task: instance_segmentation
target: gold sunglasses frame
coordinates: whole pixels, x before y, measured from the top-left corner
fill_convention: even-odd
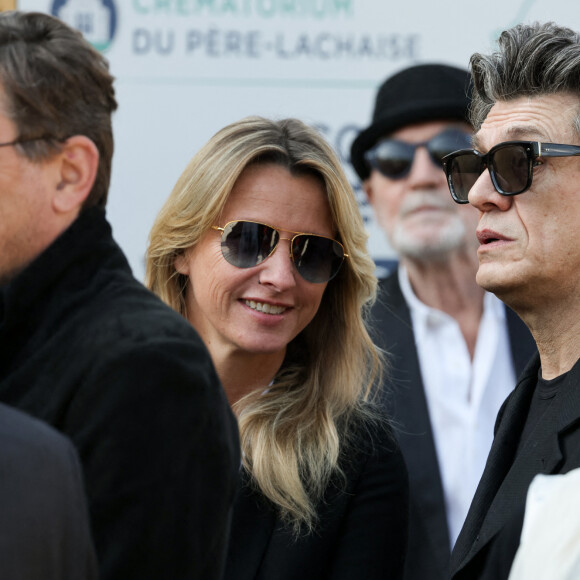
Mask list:
[[[339,245],[343,251],[343,260],[349,257],[345,247],[342,243],[335,239],[330,237],[308,232],[299,232],[288,230],[282,230],[266,223],[252,220],[239,219],[237,220],[231,220],[222,227],[218,226],[211,226],[211,229],[224,233],[226,229],[230,224],[242,222],[256,224],[270,228],[278,234],[278,241],[266,258],[256,264],[255,267],[262,263],[267,259],[272,256],[278,247],[278,242],[281,240],[286,240],[290,242],[289,247],[290,253],[290,257],[293,263],[296,264],[292,248],[294,239],[299,236],[312,236],[329,240]],[[282,237],[281,232],[283,231],[294,235],[290,238],[286,237]]]

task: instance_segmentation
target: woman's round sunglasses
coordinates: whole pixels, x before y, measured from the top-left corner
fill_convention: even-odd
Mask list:
[[[261,263],[274,253],[280,240],[285,239],[290,241],[290,256],[299,274],[306,280],[313,283],[326,283],[336,276],[344,260],[348,257],[341,243],[333,239],[315,234],[296,232],[288,232],[295,235],[291,238],[281,237],[279,230],[271,226],[257,222],[241,220],[227,222],[224,227],[212,226],[212,228],[221,232],[221,251],[227,262],[238,268],[251,268]]]
[[[529,141],[507,141],[499,144],[490,149],[488,153],[484,154],[472,149],[467,149],[456,151],[446,156],[443,160],[443,165],[452,197],[457,203],[464,204],[468,203],[468,196],[469,192],[485,169],[489,170],[490,177],[495,190],[502,195],[507,196],[516,195],[524,192],[532,186],[533,168],[538,164],[537,159],[544,157],[564,157],[580,155],[580,146],[564,144],[558,144]]]
[[[422,147],[426,148],[430,158],[437,167],[442,168],[442,158],[455,150],[468,148],[471,144],[471,135],[459,129],[450,128],[434,136],[430,140],[418,143],[409,143],[393,139],[385,139],[380,141],[372,148],[367,151],[364,156],[370,168],[375,169],[385,176],[391,179],[401,179],[409,175],[417,148]]]

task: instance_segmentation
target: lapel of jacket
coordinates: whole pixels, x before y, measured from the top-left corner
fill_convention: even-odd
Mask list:
[[[254,580],[257,576],[273,532],[276,519],[273,510],[268,507],[264,498],[257,492],[252,489],[249,483],[249,478],[245,470],[241,470],[233,512],[231,530],[226,567],[224,578],[234,578],[238,580]]]
[[[444,555],[448,553],[450,544],[443,489],[426,398],[423,385],[409,310],[402,294],[396,271],[381,283],[378,300],[373,310],[373,324],[379,345],[387,351],[387,369],[385,374],[383,399],[395,429],[408,469],[411,500],[417,509],[419,522],[426,530],[426,536],[433,545],[433,553],[440,559],[441,569],[446,570],[449,562],[444,560]]]
[[[568,457],[563,453],[562,440],[567,430],[578,424],[580,417],[580,388],[567,388],[563,395],[567,397],[560,406],[560,415],[551,421],[540,421],[534,430],[533,443],[525,446],[514,460],[519,438],[529,409],[530,399],[536,383],[540,357],[536,355],[526,369],[516,391],[505,410],[505,418],[500,423],[485,471],[469,514],[464,527],[466,532],[457,554],[453,553],[453,563],[460,562],[459,569],[469,560],[499,532],[514,511],[514,507],[524,503],[529,485],[536,474],[560,472],[565,461],[572,467],[578,467],[579,455],[577,445],[572,447],[573,457]],[[576,365],[571,371],[569,379],[576,386],[580,380],[580,365]]]

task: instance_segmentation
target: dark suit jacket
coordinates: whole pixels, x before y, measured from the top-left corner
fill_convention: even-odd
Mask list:
[[[464,525],[453,552],[451,566],[454,579],[467,579],[490,578],[489,569],[496,564],[488,557],[490,552],[501,553],[500,542],[514,538],[508,531],[521,522],[528,488],[534,476],[539,473],[549,474],[564,473],[580,466],[580,387],[580,364],[573,368],[566,380],[576,387],[566,391],[569,397],[561,407],[560,414],[554,421],[541,421],[533,431],[533,444],[524,446],[516,456],[520,436],[526,420],[540,365],[539,356],[536,356],[527,367],[514,391],[502,406],[497,420],[494,440],[485,469]]]
[[[406,540],[408,493],[407,478],[404,462],[396,441],[388,427],[359,426],[352,444],[343,448],[340,463],[346,477],[345,483],[338,480],[332,482],[318,508],[319,522],[315,532],[294,538],[290,530],[282,524],[274,509],[257,490],[253,489],[245,475],[240,484],[235,504],[225,580],[394,580],[402,578]]]
[[[11,408],[0,404],[0,579],[5,580],[97,580],[96,562],[90,533],[88,516],[80,469],[76,455],[69,441],[44,424]]]
[[[394,423],[397,436],[406,462],[409,475],[410,497],[409,547],[406,561],[405,580],[447,580],[449,576],[450,542],[442,483],[413,331],[410,313],[400,288],[396,271],[380,282],[379,295],[372,312],[372,319],[376,342],[388,352],[391,368],[385,380],[385,406]],[[514,312],[507,309],[507,323],[516,375],[520,373],[535,350],[535,344],[527,328]]]

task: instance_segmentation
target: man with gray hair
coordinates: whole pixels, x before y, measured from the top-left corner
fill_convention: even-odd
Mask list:
[[[474,88],[472,119],[475,129],[474,148],[453,153],[443,159],[449,186],[456,203],[469,203],[479,210],[477,237],[479,241],[477,282],[513,308],[523,318],[537,343],[539,354],[532,360],[498,414],[494,440],[485,469],[452,556],[453,579],[505,578],[517,546],[527,490],[535,474],[565,473],[580,466],[580,239],[577,232],[580,221],[580,160],[573,157],[580,155],[580,34],[550,23],[517,26],[500,34],[498,51],[490,55],[474,54],[471,59]]]
[[[355,138],[350,156],[379,223],[399,258],[398,268],[380,283],[380,293],[372,312],[378,343],[388,352],[390,367],[384,387],[386,412],[392,418],[409,473],[410,497],[409,547],[405,567],[405,580],[448,580],[451,549],[460,530],[482,472],[492,441],[493,425],[500,405],[515,385],[517,377],[535,349],[531,336],[517,315],[476,284],[477,260],[475,230],[478,214],[474,208],[455,205],[450,198],[440,158],[446,154],[471,144],[472,126],[466,121],[469,104],[469,71],[444,64],[432,63],[408,67],[385,80],[377,94],[372,123]]]

